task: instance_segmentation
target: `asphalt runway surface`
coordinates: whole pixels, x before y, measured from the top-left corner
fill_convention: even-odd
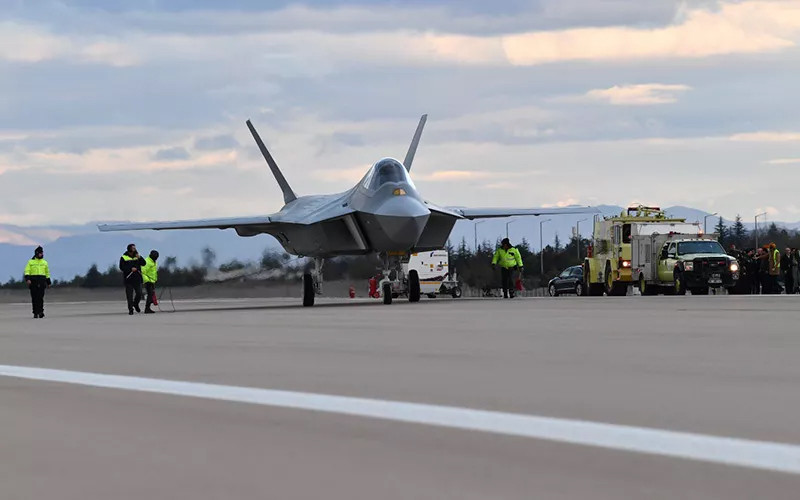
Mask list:
[[[371,300],[329,300],[309,309],[297,306],[298,299],[177,301],[176,312],[128,317],[123,301],[48,304],[44,320],[31,319],[28,304],[0,304],[0,497],[5,499],[316,498],[369,499],[749,498],[798,499],[800,486],[800,296],[653,297],[425,300],[417,305],[399,301],[388,307]]]

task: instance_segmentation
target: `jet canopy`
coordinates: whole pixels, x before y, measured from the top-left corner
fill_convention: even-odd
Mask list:
[[[385,158],[375,163],[363,179],[363,187],[373,191],[388,183],[405,183],[413,187],[415,187],[405,167],[399,161],[389,158]]]

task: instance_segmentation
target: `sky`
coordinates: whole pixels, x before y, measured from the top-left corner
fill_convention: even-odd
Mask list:
[[[381,156],[403,157],[421,113],[430,116],[411,174],[424,198],[441,205],[522,207],[638,203],[691,206],[730,217],[767,212],[771,220],[800,221],[800,0],[689,1],[593,0],[424,0],[402,1],[337,0],[275,1],[235,0],[50,1],[0,0],[0,223],[28,226],[107,220],[160,220],[269,214],[282,206],[282,195],[244,125],[250,117],[297,194],[334,193],[350,188]]]

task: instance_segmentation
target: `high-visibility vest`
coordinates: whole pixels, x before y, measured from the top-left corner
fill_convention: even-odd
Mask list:
[[[522,261],[520,253],[516,248],[513,247],[508,250],[501,248],[497,249],[493,256],[492,263],[493,265],[498,264],[503,268],[512,268],[516,266],[522,267]]]
[[[45,278],[50,279],[50,274],[48,262],[44,259],[31,258],[28,262],[25,268],[24,276],[40,276]]]
[[[156,283],[158,279],[158,269],[156,261],[155,261],[148,256],[145,259],[146,264],[142,267],[143,283]]]

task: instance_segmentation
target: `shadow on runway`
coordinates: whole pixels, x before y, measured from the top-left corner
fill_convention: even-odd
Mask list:
[[[453,302],[458,299],[438,298],[437,299],[423,300],[415,304],[410,303],[406,300],[399,300],[395,299],[391,305],[384,305],[381,300],[348,302],[344,298],[342,302],[326,302],[316,304],[312,307],[304,307],[301,302],[293,303],[249,305],[213,305],[209,307],[193,307],[181,310],[179,302],[175,311],[159,311],[156,315],[183,315],[200,312],[255,311],[305,309],[310,311],[321,308],[358,307],[375,307],[380,306],[388,308],[395,307],[402,307],[406,305],[419,305],[448,302]],[[128,316],[127,312],[94,312],[59,314],[58,317],[91,317]],[[134,315],[143,315],[143,313],[138,313]]]

